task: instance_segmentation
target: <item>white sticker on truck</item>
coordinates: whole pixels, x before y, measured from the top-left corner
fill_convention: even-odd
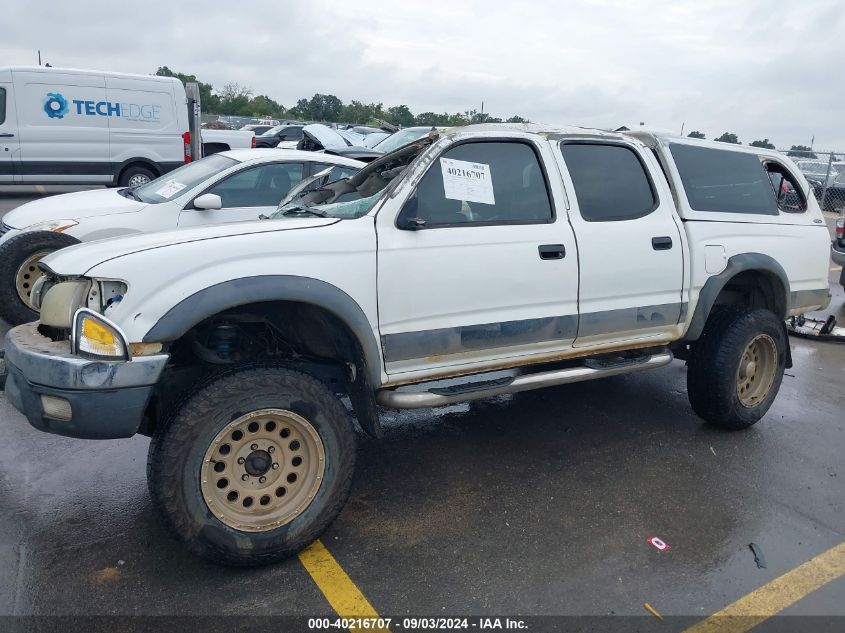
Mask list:
[[[440,158],[445,197],[449,199],[495,205],[491,174],[489,165],[444,158]]]
[[[187,186],[174,180],[168,180],[164,186],[160,188],[154,193],[165,198],[169,198],[179,192]]]

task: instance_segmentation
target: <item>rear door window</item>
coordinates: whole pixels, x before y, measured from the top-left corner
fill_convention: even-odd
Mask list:
[[[635,219],[647,215],[657,207],[657,198],[644,166],[635,152],[627,146],[604,143],[579,143],[562,143],[561,150],[573,183],[581,215],[586,221],[615,221]]]
[[[0,88],[0,124],[4,124],[6,117],[6,89],[1,87]]]
[[[769,175],[757,155],[749,153],[673,143],[669,147],[678,169],[690,208],[696,211],[769,215],[778,215],[778,205]]]

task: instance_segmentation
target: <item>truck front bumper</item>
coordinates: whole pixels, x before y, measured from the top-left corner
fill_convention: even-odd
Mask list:
[[[168,354],[138,357],[125,361],[110,361],[92,360],[73,355],[68,341],[52,341],[37,331],[37,322],[12,328],[5,337],[6,397],[15,408],[26,416],[30,424],[41,431],[84,439],[110,439],[130,437],[137,432],[153,389],[169,358]]]

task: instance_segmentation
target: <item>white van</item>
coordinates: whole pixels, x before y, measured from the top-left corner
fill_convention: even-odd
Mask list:
[[[0,184],[88,184],[135,186],[149,181],[191,160],[187,102],[184,86],[178,78],[44,67],[0,67]]]

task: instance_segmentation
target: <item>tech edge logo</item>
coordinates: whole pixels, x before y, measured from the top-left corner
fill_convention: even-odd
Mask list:
[[[118,117],[131,121],[137,121],[154,123],[160,121],[161,106],[153,104],[143,104],[124,102],[116,102],[73,99],[75,114],[82,116],[95,116]],[[48,117],[62,119],[70,110],[67,99],[61,93],[51,92],[45,95],[43,108]]]
[[[43,105],[43,108],[48,117],[61,119],[68,113],[69,109],[67,101],[62,94],[50,92],[46,94]]]

